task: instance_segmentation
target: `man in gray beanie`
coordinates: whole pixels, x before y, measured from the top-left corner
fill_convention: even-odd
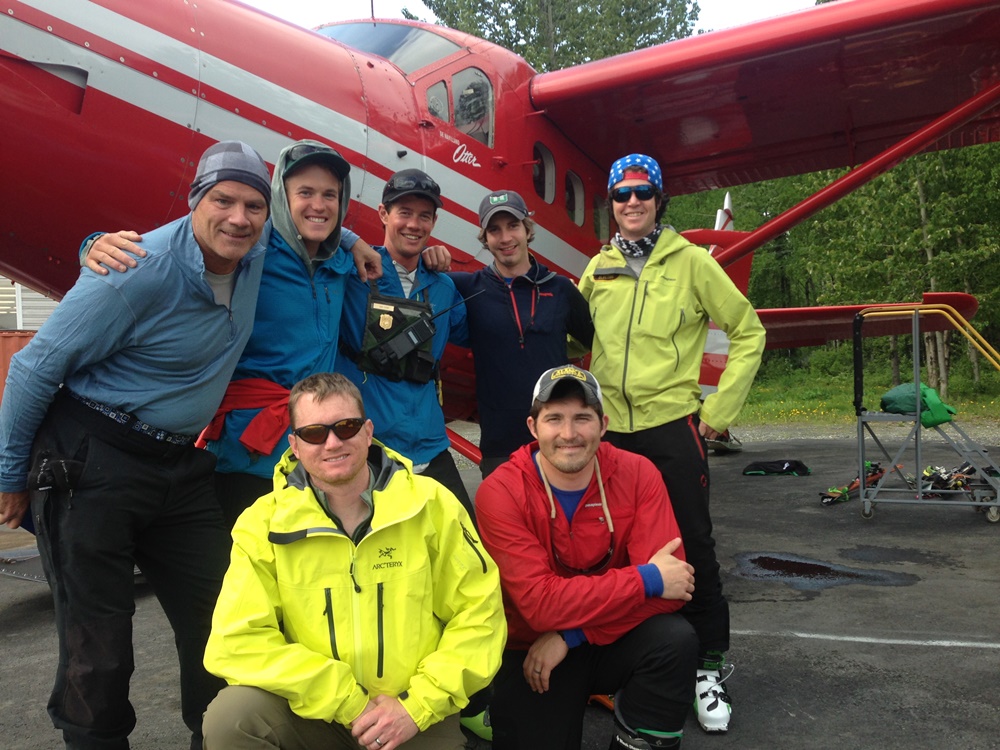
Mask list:
[[[205,151],[199,163],[188,200],[189,207],[193,211],[211,187],[219,182],[231,180],[243,183],[257,190],[262,194],[269,205],[271,200],[270,176],[265,163],[262,158],[251,146],[239,141],[222,141],[215,144]]]
[[[229,141],[213,145],[202,156],[191,191],[191,214],[145,234],[136,268],[129,274],[100,275],[87,269],[29,344],[12,359],[0,411],[0,522],[14,529],[21,524],[29,505],[43,564],[53,594],[60,652],[55,685],[47,709],[70,749],[127,750],[136,715],[127,697],[133,666],[131,619],[134,608],[134,568],[137,564],[162,605],[174,631],[180,664],[182,715],[192,734],[191,748],[200,748],[202,712],[224,683],[206,672],[202,660],[216,599],[228,564],[229,536],[213,491],[214,456],[193,446],[195,437],[214,415],[252,328],[264,256],[259,240],[269,212],[270,188],[267,166],[258,154],[244,143]]]

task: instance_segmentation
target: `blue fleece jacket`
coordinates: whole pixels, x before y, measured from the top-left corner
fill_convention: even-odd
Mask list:
[[[131,413],[143,421],[173,433],[197,435],[214,415],[252,328],[265,250],[259,243],[238,263],[230,308],[217,304],[210,286],[204,279],[205,264],[188,215],[144,235],[142,246],[148,253],[130,273],[101,276],[86,269],[30,343],[13,358],[0,409],[0,491],[25,490],[31,446],[35,435],[61,383],[81,395]]]
[[[367,415],[373,422],[376,439],[417,464],[426,463],[448,448],[449,442],[435,380],[422,384],[405,381],[394,382],[380,376],[363,372],[345,356],[338,360],[338,369],[361,389]],[[447,275],[425,269],[421,257],[410,298],[430,302],[433,316],[459,303],[456,307],[434,319],[435,332],[432,349],[434,360],[439,361],[448,342],[461,343],[469,340],[465,306],[452,281]],[[370,287],[354,273],[348,283],[342,322],[342,335],[349,348],[356,352],[361,350]],[[403,289],[390,255],[385,247],[375,247],[383,258],[383,276],[377,281],[381,294],[403,297]]]

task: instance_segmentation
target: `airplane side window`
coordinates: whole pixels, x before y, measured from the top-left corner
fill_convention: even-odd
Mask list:
[[[443,121],[448,122],[451,120],[447,86],[445,82],[441,81],[429,87],[427,91],[427,102],[429,113],[434,117]]]
[[[571,171],[567,171],[565,179],[565,204],[568,216],[577,226],[583,226],[585,210],[584,197],[584,190],[581,178]]]
[[[533,149],[533,181],[536,194],[548,203],[553,203],[555,196],[555,162],[551,151],[541,143],[535,142]]]
[[[595,195],[593,202],[593,227],[596,238],[603,243],[608,243],[610,236],[610,226],[609,207],[606,200],[599,195]]]
[[[455,126],[464,133],[488,146],[493,147],[493,135],[494,103],[493,88],[487,76],[482,70],[475,68],[468,68],[452,76],[452,83],[456,98],[455,107]]]

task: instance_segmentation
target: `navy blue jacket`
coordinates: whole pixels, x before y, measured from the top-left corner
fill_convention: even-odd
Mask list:
[[[454,272],[450,274],[460,295],[466,300],[470,347],[473,353],[476,378],[476,390],[481,433],[480,446],[483,457],[504,458],[533,439],[526,425],[534,385],[544,370],[568,363],[567,333],[589,349],[592,343],[593,327],[587,304],[571,280],[552,272],[533,258],[528,274],[511,279],[510,286],[497,272],[493,264],[473,273]]]

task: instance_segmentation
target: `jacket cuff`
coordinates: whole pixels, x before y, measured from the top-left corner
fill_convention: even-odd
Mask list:
[[[425,731],[428,727],[435,723],[435,718],[432,713],[427,712],[422,704],[411,696],[409,691],[405,691],[397,697],[401,704],[413,720],[421,732]]]

